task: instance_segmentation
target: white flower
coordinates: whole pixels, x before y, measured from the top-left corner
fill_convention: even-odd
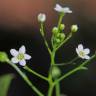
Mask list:
[[[25,66],[26,65],[26,61],[24,60],[28,60],[31,59],[31,56],[27,54],[26,55],[26,50],[24,45],[20,47],[19,50],[20,51],[14,50],[16,49],[11,49],[10,52],[13,57],[11,60],[12,62],[16,64],[17,63],[18,63],[22,66]]]
[[[65,13],[65,14],[68,13],[72,13],[72,11],[68,8],[70,7],[63,7],[58,4],[57,3],[54,9],[55,11]]]
[[[44,13],[40,13],[38,16],[38,21],[41,22],[45,22],[46,18],[46,15]]]
[[[90,53],[90,49],[86,48],[87,49],[84,49],[82,44],[80,44],[79,44],[77,49],[76,47],[76,51],[79,57],[83,59],[90,59],[90,56],[87,55]]]

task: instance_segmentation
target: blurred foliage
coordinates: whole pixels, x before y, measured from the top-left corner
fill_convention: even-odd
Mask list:
[[[7,74],[0,77],[0,96],[7,96],[8,90],[11,82],[14,76],[13,74]]]

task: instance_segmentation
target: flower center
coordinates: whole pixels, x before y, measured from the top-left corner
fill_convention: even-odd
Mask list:
[[[20,60],[24,59],[24,54],[23,53],[19,53],[17,57],[18,60]]]
[[[85,56],[85,53],[82,51],[79,52],[80,56]]]

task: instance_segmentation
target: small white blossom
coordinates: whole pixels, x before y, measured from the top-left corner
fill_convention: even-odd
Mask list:
[[[70,7],[63,7],[58,4],[57,3],[54,9],[55,11],[65,13],[65,14],[68,13],[72,13],[72,11],[68,8]]]
[[[87,55],[90,53],[90,49],[86,48],[87,49],[84,49],[82,44],[80,44],[79,44],[77,49],[76,47],[76,51],[79,57],[83,59],[90,59],[90,56]]]
[[[46,15],[44,13],[40,13],[38,16],[38,21],[41,22],[45,22],[46,18]]]
[[[26,50],[24,45],[20,47],[19,50],[20,51],[14,50],[16,49],[11,49],[10,52],[13,57],[11,60],[13,64],[14,62],[15,64],[18,63],[22,66],[25,66],[26,64],[26,60],[32,59],[31,58],[31,56],[27,54],[26,55]]]

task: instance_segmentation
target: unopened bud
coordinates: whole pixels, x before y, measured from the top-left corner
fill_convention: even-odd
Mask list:
[[[54,41],[56,41],[56,43],[60,43],[62,41],[58,38]]]
[[[61,70],[57,67],[56,66],[52,68],[52,77],[55,79],[59,77],[60,77],[61,73]]]
[[[59,33],[55,36],[58,38],[60,38],[60,34],[62,33]]]
[[[64,33],[60,33],[60,37],[63,41],[65,38],[65,34]]]
[[[46,15],[44,13],[40,13],[38,16],[38,21],[41,22],[45,22],[46,18]]]
[[[64,24],[60,24],[60,30],[64,30],[65,26]]]
[[[72,33],[73,32],[77,32],[78,28],[78,26],[76,25],[72,25],[71,28]]]
[[[58,32],[58,28],[57,27],[53,27],[52,32],[54,33],[52,34],[57,34]]]

